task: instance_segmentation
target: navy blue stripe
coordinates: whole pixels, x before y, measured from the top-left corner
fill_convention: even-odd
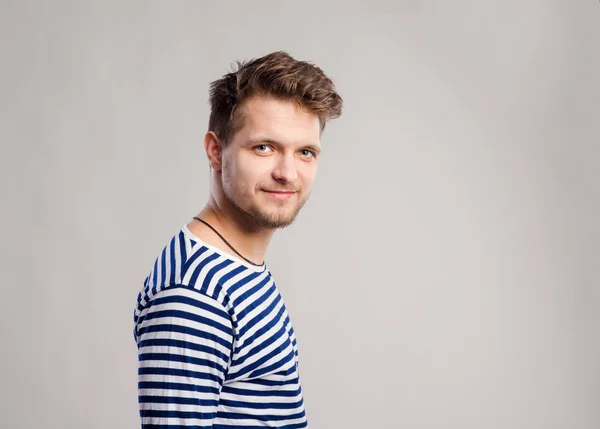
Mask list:
[[[179,234],[179,249],[181,257],[181,261],[184,262],[187,260],[187,253],[185,244],[185,240],[187,239],[186,235],[185,235],[182,230]],[[182,271],[182,278],[183,276],[183,269]]]
[[[165,324],[160,324],[156,325],[147,326],[138,330],[138,337],[148,333],[157,332],[175,332],[182,333],[193,336],[210,340],[220,344],[229,349],[231,349],[232,345],[231,343],[213,334],[202,331],[184,326],[179,325]]]
[[[186,260],[185,264],[182,269],[182,280],[187,272],[187,271],[194,262],[204,253],[208,250],[205,246],[202,246],[191,255],[189,259]],[[189,283],[192,285],[195,283],[191,282]]]
[[[187,411],[171,410],[155,410],[152,409],[148,410],[140,410],[140,416],[143,417],[171,418],[190,419],[214,419],[216,415],[216,412]]]
[[[172,404],[191,405],[195,405],[205,407],[214,407],[218,406],[219,400],[206,400],[197,398],[165,396],[161,396],[139,395],[138,398],[138,403],[149,403]]]
[[[162,253],[161,256],[161,285],[165,283],[166,279],[166,260],[167,248],[165,248]]]
[[[210,270],[208,272],[204,278],[200,291],[206,293],[208,289],[208,287],[211,281],[217,272],[222,270],[233,263],[233,261],[229,260],[225,260],[219,264],[215,266]]]
[[[276,386],[299,385],[299,381],[298,377],[295,378],[283,380],[258,379],[248,380],[248,384],[256,385],[265,386],[271,387]]]
[[[262,273],[256,272],[254,272],[247,270],[249,273],[248,275],[239,280],[229,287],[228,291],[230,295],[235,295],[236,292],[245,285],[260,276],[261,276]]]
[[[285,328],[281,327],[278,331],[250,350],[242,357],[239,358],[232,362],[232,366],[238,366],[242,365],[247,359],[255,355],[261,351],[267,348],[281,338],[281,337],[285,332]],[[286,347],[289,342],[289,339],[286,343]]]
[[[241,346],[236,347],[236,353],[239,353],[243,349],[251,346],[264,334],[269,330],[280,320],[283,315],[285,311],[285,306],[282,305],[279,311],[261,328],[256,331],[249,340],[245,341]],[[248,326],[248,327],[240,329],[240,336],[244,334],[252,326]],[[286,324],[284,320],[284,325]]]
[[[157,424],[142,424],[141,429],[213,429],[216,427],[212,425],[206,426],[190,425],[168,424],[169,425]],[[241,429],[238,426],[237,429]],[[288,428],[291,429],[293,428]]]
[[[175,237],[171,240],[170,245],[170,271],[169,284],[174,284],[176,281],[175,275],[176,273],[176,266],[175,245],[175,241],[176,241]]]
[[[267,308],[262,311],[259,315],[254,317],[251,321],[247,322],[247,326],[253,326],[258,318],[262,319],[266,313],[271,312],[272,310],[281,299],[281,296],[277,292],[277,288],[273,285],[263,292],[264,293],[254,300],[251,305],[247,306],[245,309],[238,313],[238,322],[242,321],[249,312],[253,311],[257,307],[268,301],[273,295],[277,295],[275,298]]]
[[[181,278],[183,279],[189,268],[200,256],[208,250],[208,248],[204,246],[203,246],[193,252],[189,259],[186,260],[181,272]],[[190,284],[192,284],[193,285],[194,284],[190,282]]]
[[[175,376],[192,378],[213,381],[221,384],[223,380],[219,376],[205,372],[192,371],[190,370],[173,368],[155,367],[138,367],[138,375],[156,375]],[[218,394],[219,390],[215,389],[215,393]]]
[[[157,285],[158,283],[157,276],[158,258],[155,261],[153,269],[152,278],[153,278],[152,287],[152,294],[155,294],[156,292]]]
[[[139,361],[150,361],[154,360],[158,361],[173,362],[187,363],[192,365],[203,366],[216,370],[221,373],[225,371],[224,367],[216,362],[206,359],[193,357],[185,355],[181,355],[173,353],[154,353],[151,352],[147,353],[141,353],[137,356]]]
[[[223,406],[235,408],[265,409],[295,409],[299,407],[303,404],[302,400],[296,402],[290,403],[275,402],[261,403],[255,403],[243,401],[234,401],[221,398],[219,402]]]
[[[260,290],[264,288],[265,285],[269,283],[270,279],[269,277],[265,277],[265,278],[242,294],[233,301],[232,306],[236,307],[242,302],[246,301],[251,296],[256,293]],[[272,285],[269,289],[273,288]],[[241,320],[241,317],[238,318]]]
[[[305,412],[304,411],[295,414],[285,415],[267,415],[253,416],[256,420],[261,421],[273,421],[290,420],[303,418],[305,416]],[[240,419],[247,419],[249,418],[248,414],[242,413],[235,413],[218,411],[218,418],[233,419],[231,420]],[[234,426],[237,428],[239,426]]]
[[[223,285],[224,284],[229,280],[237,275],[243,271],[247,269],[243,266],[238,266],[238,267],[226,274],[221,277],[220,281]]]
[[[216,315],[220,317],[225,321],[230,322],[230,318],[228,313],[224,310],[215,308],[215,306],[210,305],[202,301],[194,299],[190,297],[182,295],[173,295],[165,296],[163,295],[155,297],[151,305],[156,305],[174,303],[178,303],[187,304],[200,309],[211,313]],[[181,287],[186,289],[195,291],[196,293],[200,293],[194,289],[186,288],[182,286]],[[169,287],[168,290],[171,290],[175,287]],[[180,287],[176,286],[175,288]]]
[[[265,429],[265,424],[257,425],[234,425],[236,426],[221,424],[216,424],[210,428],[214,429],[233,429],[231,428],[240,429]],[[282,426],[278,426],[279,429],[299,429],[307,427],[307,421],[297,423],[289,424]],[[186,426],[178,429],[191,428],[197,428],[195,427],[190,427]],[[173,427],[169,426],[169,429]]]
[[[268,361],[273,358],[281,354],[282,350],[290,344],[288,339],[280,348],[276,348],[251,364],[246,366],[241,370],[231,374],[231,378],[236,378],[242,375],[246,374],[255,370]],[[281,359],[263,370],[268,372],[273,368],[278,368],[284,365],[294,358],[294,353],[293,348],[290,354],[289,352],[288,355],[282,359]]]
[[[262,320],[264,320],[267,316],[273,312],[274,308],[278,305],[281,300],[281,295],[277,294],[276,298],[262,311],[253,317],[250,321],[246,322],[245,326],[240,329],[240,335],[243,335],[247,331],[253,327]],[[262,299],[261,302],[266,301],[266,299]],[[241,318],[238,318],[238,323],[240,322]],[[265,295],[269,293],[268,291]],[[245,315],[247,313],[244,311]]]
[[[214,253],[206,257],[195,267],[191,277],[190,280],[190,284],[192,285],[196,285],[199,275],[203,268],[207,265],[212,261],[219,258],[219,254],[218,253]],[[205,246],[203,251],[202,249],[202,253],[208,250]]]
[[[258,369],[250,374],[248,378],[255,378],[265,374],[267,374],[287,363],[293,359],[294,355],[293,349],[289,354],[278,361],[266,367]],[[293,374],[296,370],[295,366],[293,366],[290,369],[281,371],[276,374],[288,375]]]
[[[146,318],[146,322],[147,321],[159,318],[166,318],[170,317],[178,319],[183,319],[193,321],[202,324],[210,326],[220,331],[229,335],[233,335],[231,326],[226,326],[219,323],[210,318],[209,318],[185,311],[181,310],[160,310],[147,314]]]
[[[138,347],[140,348],[156,346],[161,347],[171,347],[197,351],[202,352],[210,353],[226,361],[230,360],[229,359],[229,354],[225,354],[213,348],[200,344],[184,341],[172,339],[152,338],[154,339],[140,340]]]
[[[241,396],[260,397],[296,397],[301,393],[301,389],[299,388],[295,390],[256,390],[235,388],[228,386],[230,385],[225,384],[222,389],[222,392]],[[283,383],[272,384],[275,385],[292,385],[297,384],[298,380],[297,379],[293,379]]]
[[[202,393],[218,393],[218,389],[208,386],[204,386],[193,384],[182,383],[168,382],[144,381],[140,381],[138,384],[138,389],[150,389],[171,390],[186,391]]]

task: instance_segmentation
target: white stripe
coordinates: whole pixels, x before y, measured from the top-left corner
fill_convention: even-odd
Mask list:
[[[183,421],[179,418],[175,417],[171,417],[167,418],[163,417],[159,418],[153,417],[142,417],[141,420],[143,424],[166,425],[181,425],[182,423],[187,426],[209,426],[213,420],[211,419],[201,419],[187,418]],[[211,408],[206,412],[214,412]],[[198,412],[198,409],[194,410]]]
[[[302,398],[301,393],[297,395],[292,397],[278,396],[260,396],[240,395],[223,392],[221,394],[221,398],[233,401],[253,403],[292,403],[299,402]],[[291,386],[291,389],[287,389],[287,385],[285,389],[277,389],[281,391],[285,390],[296,390],[299,386]]]

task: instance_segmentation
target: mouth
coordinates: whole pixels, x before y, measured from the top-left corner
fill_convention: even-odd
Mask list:
[[[263,190],[266,194],[275,199],[280,200],[285,200],[290,198],[297,192],[295,191],[279,191]]]

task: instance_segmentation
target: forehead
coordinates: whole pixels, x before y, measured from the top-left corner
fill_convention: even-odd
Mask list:
[[[302,108],[299,104],[292,100],[284,100],[263,96],[255,96],[246,101],[239,109],[241,127],[236,133],[236,137],[243,140],[254,139],[263,137],[285,143],[319,144],[320,138],[320,122],[317,115]]]

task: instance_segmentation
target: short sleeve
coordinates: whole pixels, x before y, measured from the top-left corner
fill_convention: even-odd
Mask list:
[[[225,308],[219,302],[195,289],[183,286],[171,286],[154,295],[137,319],[136,334],[138,344],[138,399],[142,428],[172,428],[186,426],[197,428],[212,428],[217,411],[221,389],[230,363],[233,340],[233,330],[231,320]]]

